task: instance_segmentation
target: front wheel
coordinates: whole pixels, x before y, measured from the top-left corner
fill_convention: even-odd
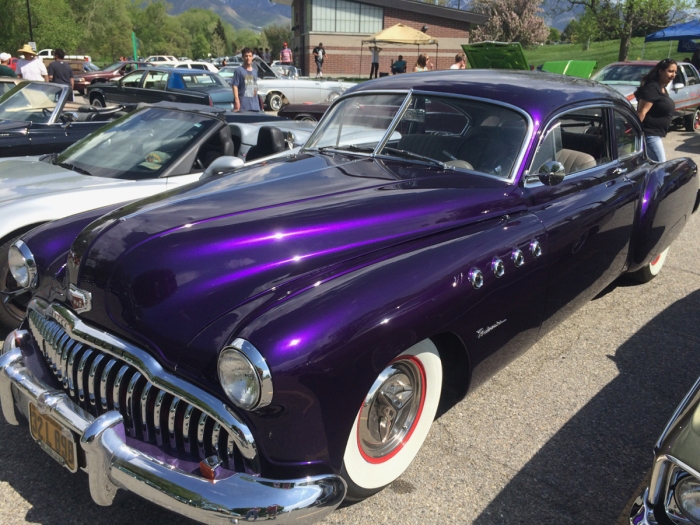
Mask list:
[[[404,352],[395,359],[380,373],[367,394],[354,422],[346,445],[342,473],[348,487],[346,501],[357,501],[370,496],[395,480],[406,470],[417,454],[426,438],[438,407],[442,385],[442,366],[438,350],[430,340],[424,340]]]
[[[103,97],[103,96],[98,93],[90,97],[90,102],[92,106],[102,108],[106,107],[106,103]]]
[[[283,102],[283,96],[279,93],[273,93],[268,96],[267,103],[271,111],[278,111],[282,108]]]
[[[685,115],[683,119],[684,127],[686,131],[698,132],[700,129],[700,108],[696,108],[692,114]]]
[[[666,248],[662,253],[658,255],[648,264],[644,267],[630,274],[631,277],[636,281],[640,283],[647,283],[657,276],[660,272],[665,262],[668,252],[670,248]]]
[[[309,114],[299,114],[295,119],[296,121],[311,122],[317,122],[316,118]]]

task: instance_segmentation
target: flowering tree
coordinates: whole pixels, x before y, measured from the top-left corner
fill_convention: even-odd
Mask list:
[[[508,42],[519,42],[524,46],[537,45],[545,42],[549,34],[549,29],[541,15],[543,11],[541,7],[541,0],[476,0],[473,5],[473,11],[490,16],[487,23],[472,31],[470,41],[475,42],[490,40]]]

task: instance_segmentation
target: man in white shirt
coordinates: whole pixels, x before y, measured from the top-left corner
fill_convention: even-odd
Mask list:
[[[48,73],[43,61],[29,45],[26,45],[17,51],[19,54],[23,54],[26,60],[18,62],[17,69],[18,76],[26,80],[39,81],[48,81]]]
[[[466,69],[466,57],[464,53],[460,53],[456,55],[454,64],[450,66],[450,69]]]
[[[380,48],[375,45],[369,48],[372,54],[371,71],[368,79],[372,79],[374,74],[374,78],[378,78],[379,60],[379,53],[381,52],[381,48]]]

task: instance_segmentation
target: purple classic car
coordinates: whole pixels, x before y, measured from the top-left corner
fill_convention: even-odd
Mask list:
[[[24,420],[41,448],[71,471],[87,471],[92,499],[109,506],[118,490],[127,490],[206,524],[275,518],[280,523],[310,523],[321,519],[343,502],[369,497],[399,477],[418,453],[437,412],[447,409],[624,273],[646,282],[659,273],[671,244],[699,204],[697,165],[683,157],[658,165],[647,160],[639,119],[623,96],[596,82],[538,73],[467,70],[395,76],[356,86],[334,103],[298,155],[212,176],[186,187],[120,207],[103,208],[38,227],[13,244],[8,259],[15,281],[32,295],[24,323],[7,337],[0,360],[0,398],[5,419],[14,425]]]

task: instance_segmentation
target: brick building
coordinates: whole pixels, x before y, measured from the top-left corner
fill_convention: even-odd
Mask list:
[[[272,0],[277,3],[291,5],[294,41],[289,43],[294,55],[295,65],[302,70],[302,74],[314,76],[316,72],[312,49],[322,41],[327,53],[323,68],[324,75],[331,76],[347,75],[368,77],[370,70],[371,56],[367,45],[361,42],[376,33],[399,23],[423,31],[439,42],[436,59],[436,46],[418,47],[405,45],[381,45],[379,72],[389,73],[391,62],[402,54],[408,65],[407,71],[411,71],[419,53],[427,53],[437,69],[447,69],[454,61],[455,54],[462,52],[461,45],[469,42],[470,31],[474,25],[486,22],[488,17],[467,11],[409,0],[363,0],[359,2],[347,0]]]

